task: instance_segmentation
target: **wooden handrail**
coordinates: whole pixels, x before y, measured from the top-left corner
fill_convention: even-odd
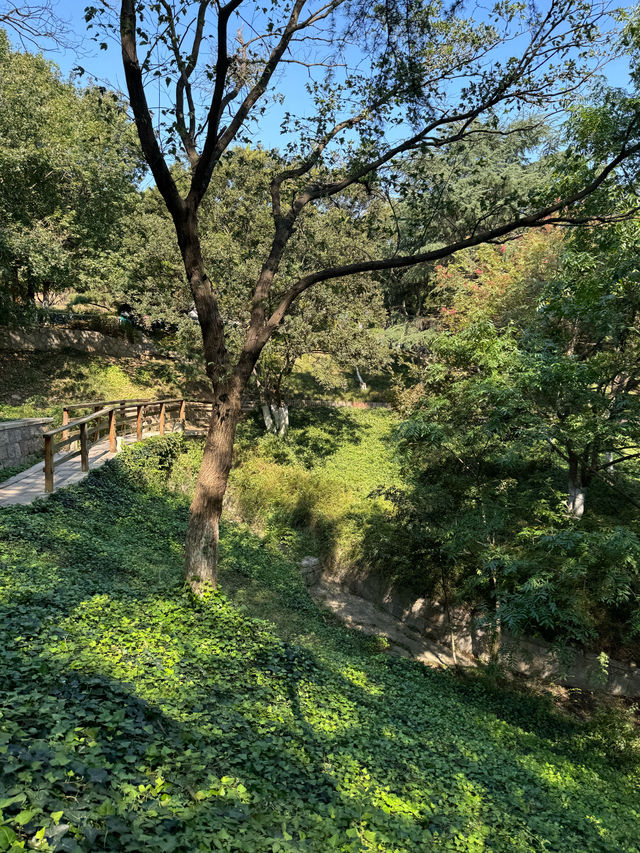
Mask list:
[[[113,409],[110,408],[105,408],[79,419],[75,419],[57,428],[45,432],[44,436],[53,436],[65,431],[68,431],[73,428],[80,425],[105,416]]]
[[[66,404],[63,408],[63,410],[68,410],[82,408],[88,408],[97,406],[104,407],[114,405],[120,405],[124,403],[133,404],[150,402],[152,398],[134,398],[130,399],[108,400],[97,401],[79,402]]]
[[[66,404],[63,408],[63,425],[44,433],[45,453],[45,491],[53,492],[55,465],[80,454],[82,471],[89,471],[89,452],[94,434],[108,437],[110,453],[115,453],[117,449],[117,438],[116,434],[118,426],[134,426],[137,440],[141,440],[144,432],[144,418],[149,409],[153,410],[153,421],[157,420],[160,436],[165,433],[168,409],[179,407],[178,419],[185,420],[187,404],[212,405],[213,401],[189,400],[182,398],[169,398],[156,400],[137,398],[131,399],[108,401],[92,401]],[[62,439],[57,442],[59,448],[80,440],[80,450],[67,454],[59,460],[55,460],[56,446],[55,438],[62,434]],[[69,410],[94,408],[94,411],[80,418],[69,420]],[[106,419],[105,423],[88,430],[87,425]]]

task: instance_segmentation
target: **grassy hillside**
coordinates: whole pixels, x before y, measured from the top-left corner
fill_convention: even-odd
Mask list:
[[[45,353],[16,353],[0,352],[0,421],[23,417],[50,416],[60,420],[62,404],[70,401],[130,398],[199,393],[206,389],[206,383],[198,375],[184,372],[178,362],[157,358],[116,359],[110,357],[69,352]]]
[[[292,410],[290,431],[286,441],[265,435],[257,418],[241,425],[236,453],[236,466],[232,472],[229,490],[230,503],[238,517],[251,524],[274,544],[285,545],[299,555],[315,554],[327,561],[356,559],[362,546],[364,529],[388,503],[372,494],[382,486],[400,485],[400,474],[393,455],[391,432],[399,418],[390,410],[323,409]]]
[[[13,353],[0,350],[0,421],[23,417],[46,416],[61,417],[61,404],[70,401],[187,395],[210,395],[211,387],[203,371],[198,369],[196,364],[160,357],[117,358],[73,352],[35,353]],[[331,358],[307,356],[301,360],[292,378],[292,394],[316,399],[347,400],[377,400],[388,394],[389,377],[380,375],[367,376],[371,388],[361,393],[353,376],[338,368]],[[326,377],[322,385],[316,377],[321,373]]]
[[[0,850],[135,851],[226,851],[292,853],[433,851],[638,851],[640,830],[638,744],[627,721],[611,713],[586,722],[556,711],[547,700],[493,688],[479,677],[466,680],[385,655],[375,643],[338,626],[311,601],[287,552],[230,521],[223,528],[222,591],[197,601],[183,590],[180,561],[188,504],[180,490],[168,492],[163,483],[170,470],[173,485],[185,484],[198,453],[172,437],[131,448],[79,485],[31,507],[0,510],[0,656],[2,673],[0,705]],[[361,484],[377,479],[363,458]]]

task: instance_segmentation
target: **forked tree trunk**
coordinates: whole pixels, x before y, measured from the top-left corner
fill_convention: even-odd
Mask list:
[[[206,371],[213,384],[215,399],[208,429],[203,458],[191,507],[185,547],[185,576],[193,591],[200,594],[207,588],[215,588],[217,580],[219,526],[223,501],[233,457],[233,448],[236,428],[241,412],[241,397],[244,383],[229,376],[229,362],[225,339],[224,323],[212,285],[205,271],[200,242],[196,209],[187,207],[174,215],[174,222],[189,284],[195,303],[202,332]]]
[[[228,478],[232,463],[235,433],[241,410],[240,391],[229,393],[220,393],[214,407],[205,444],[203,459],[190,510],[190,516],[185,549],[185,576],[193,591],[200,595],[207,587],[215,588],[217,583],[219,525]]]

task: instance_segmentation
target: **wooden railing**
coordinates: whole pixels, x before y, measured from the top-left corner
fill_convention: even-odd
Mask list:
[[[63,407],[63,421],[62,426],[44,433],[44,457],[45,491],[52,492],[54,488],[54,476],[56,467],[71,459],[80,457],[82,472],[89,471],[90,459],[89,452],[91,447],[108,437],[110,453],[116,453],[118,432],[132,435],[135,429],[136,440],[140,440],[156,426],[159,435],[164,435],[168,421],[186,423],[187,406],[208,410],[212,407],[212,401],[177,399],[156,400],[136,399],[71,403]],[[70,411],[93,409],[91,413],[79,418],[70,419]],[[64,447],[70,451],[56,459],[56,455]],[[72,449],[72,445],[77,445],[77,449]]]
[[[118,430],[133,435],[135,429],[136,440],[140,440],[156,426],[158,435],[164,435],[168,422],[182,421],[187,427],[187,406],[196,422],[208,422],[212,407],[212,401],[180,398],[153,400],[144,398],[140,399],[109,400],[68,403],[63,408],[62,426],[44,433],[45,451],[44,457],[45,491],[53,492],[55,468],[68,460],[80,457],[82,472],[89,472],[91,447],[108,437],[110,453],[117,452]],[[304,405],[351,405],[343,402],[302,400],[297,403]],[[255,408],[255,402],[245,398],[242,404],[242,411],[247,412]],[[372,407],[386,404],[378,403],[353,403],[357,407]],[[71,419],[70,412],[88,412],[79,418]],[[61,457],[56,458],[56,453],[65,447],[69,451]],[[205,431],[206,427],[201,428],[191,432]]]

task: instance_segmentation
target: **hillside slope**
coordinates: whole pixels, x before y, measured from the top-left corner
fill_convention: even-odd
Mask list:
[[[188,512],[185,496],[163,485],[169,470],[174,487],[186,483],[198,450],[171,436],[132,448],[79,485],[31,507],[0,510],[0,658],[3,675],[0,704],[0,850],[47,849],[74,851],[212,851],[311,853],[370,851],[639,851],[640,820],[637,742],[622,718],[611,715],[589,723],[557,713],[545,699],[494,689],[480,678],[464,679],[386,655],[376,642],[339,627],[309,599],[296,563],[239,524],[226,523],[223,533],[222,590],[201,601],[183,591],[180,551]]]
[[[176,361],[157,357],[118,359],[105,356],[67,352],[41,353],[16,353],[0,351],[0,419],[50,415],[60,417],[62,403],[74,401],[146,397],[157,398],[162,395],[201,394],[209,388],[203,377],[194,372],[185,372],[182,365]]]

